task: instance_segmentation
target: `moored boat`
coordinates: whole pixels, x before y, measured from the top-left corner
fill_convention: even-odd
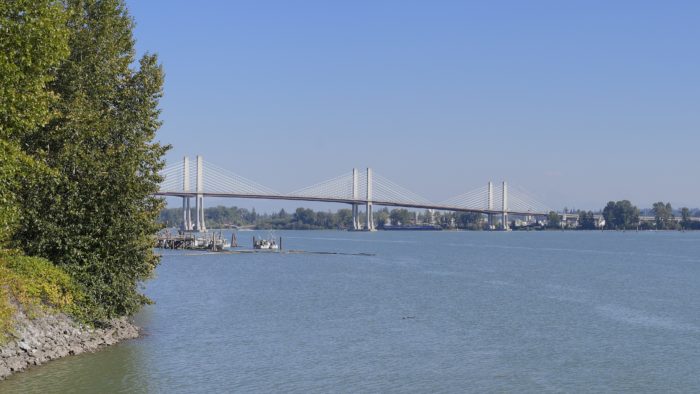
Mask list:
[[[253,248],[260,250],[279,250],[281,247],[281,238],[279,238],[279,244],[275,238],[271,237],[269,239],[259,238],[253,237]]]

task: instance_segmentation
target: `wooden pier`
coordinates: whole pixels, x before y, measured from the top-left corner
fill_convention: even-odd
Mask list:
[[[182,232],[174,233],[168,230],[160,232],[157,236],[155,247],[163,249],[184,250],[199,250],[222,251],[226,248],[233,246],[237,247],[235,233],[232,237],[230,245],[220,232],[204,233]]]

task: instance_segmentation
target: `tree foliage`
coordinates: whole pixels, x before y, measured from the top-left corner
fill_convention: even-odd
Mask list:
[[[595,217],[593,211],[579,211],[579,228],[585,230],[592,230],[596,228]]]
[[[55,68],[68,54],[68,30],[66,26],[66,13],[61,2],[53,0],[40,0],[22,1],[0,1],[0,140],[14,140],[28,131],[35,130],[37,126],[46,124],[51,116],[50,104],[56,100],[55,93],[46,89],[46,84],[53,80]]]
[[[654,214],[656,229],[661,230],[675,229],[677,227],[677,223],[674,216],[672,207],[670,203],[657,202],[653,204],[652,210]]]
[[[55,309],[84,317],[82,306],[76,304],[82,300],[82,292],[73,279],[63,270],[44,259],[26,256],[15,250],[9,250],[11,240],[22,221],[23,210],[21,192],[42,184],[56,174],[40,160],[26,153],[22,141],[25,136],[48,124],[53,115],[52,106],[58,98],[57,94],[46,87],[54,78],[56,69],[68,54],[68,42],[67,13],[61,2],[48,0],[27,1],[0,1],[0,344],[7,338],[14,328],[13,316],[19,307],[30,314],[37,309]]]
[[[391,209],[389,216],[392,225],[396,226],[409,225],[413,219],[414,215],[406,209],[402,208],[400,209]]]
[[[0,247],[6,247],[8,240],[14,232],[20,216],[19,202],[15,192],[47,170],[22,151],[19,141],[27,132],[35,130],[49,121],[51,114],[50,105],[56,100],[56,95],[45,87],[54,77],[54,70],[68,54],[68,30],[65,25],[66,13],[60,2],[49,0],[36,0],[34,1],[8,1],[0,2]]]
[[[160,125],[158,103],[162,91],[163,73],[154,55],[145,55],[138,61],[139,68],[133,70],[134,56],[133,22],[121,0],[70,0],[66,2],[69,54],[55,70],[55,77],[48,85],[49,95],[60,98],[51,105],[52,118],[42,127],[28,129],[18,135],[23,150],[54,171],[49,176],[21,190],[22,220],[14,238],[16,244],[29,254],[44,257],[62,267],[85,288],[86,302],[90,304],[95,320],[134,313],[147,299],[137,291],[137,284],[149,277],[158,261],[152,250],[152,235],[157,229],[156,218],[162,206],[161,200],[151,196],[157,191],[160,178],[157,173],[163,166],[162,157],[167,148],[153,141]]]
[[[561,226],[561,217],[557,212],[551,211],[550,211],[547,217],[547,227],[550,228],[560,228]]]
[[[690,208],[684,207],[681,210],[681,226],[683,229],[687,229],[692,227],[691,214]]]
[[[609,201],[603,211],[603,216],[605,220],[605,227],[608,229],[622,230],[627,229],[635,229],[639,223],[639,209],[627,200],[622,200],[617,202]]]
[[[478,230],[483,229],[485,224],[484,219],[482,214],[473,212],[461,212],[456,214],[456,218],[455,222],[457,227],[461,229]]]

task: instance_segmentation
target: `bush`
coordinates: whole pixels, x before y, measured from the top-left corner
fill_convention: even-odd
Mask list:
[[[16,252],[0,251],[0,343],[6,340],[12,332],[13,326],[13,316],[17,311],[19,305],[30,317],[35,316],[38,311],[63,312],[67,313],[82,320],[86,316],[80,304],[84,297],[83,293],[67,273],[47,260],[42,258],[24,256]]]

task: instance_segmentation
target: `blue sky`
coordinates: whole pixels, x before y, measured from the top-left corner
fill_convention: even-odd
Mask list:
[[[167,161],[179,161],[183,155],[203,154],[205,159],[280,191],[290,191],[368,165],[378,173],[436,202],[500,179],[527,189],[552,207],[600,208],[609,200],[626,198],[643,207],[661,199],[677,205],[700,206],[700,50],[700,2],[592,1],[211,1],[127,1],[128,6],[137,23],[135,34],[138,52],[157,52],[166,72],[160,140],[174,145]],[[229,205],[287,208],[289,203],[228,201]]]

